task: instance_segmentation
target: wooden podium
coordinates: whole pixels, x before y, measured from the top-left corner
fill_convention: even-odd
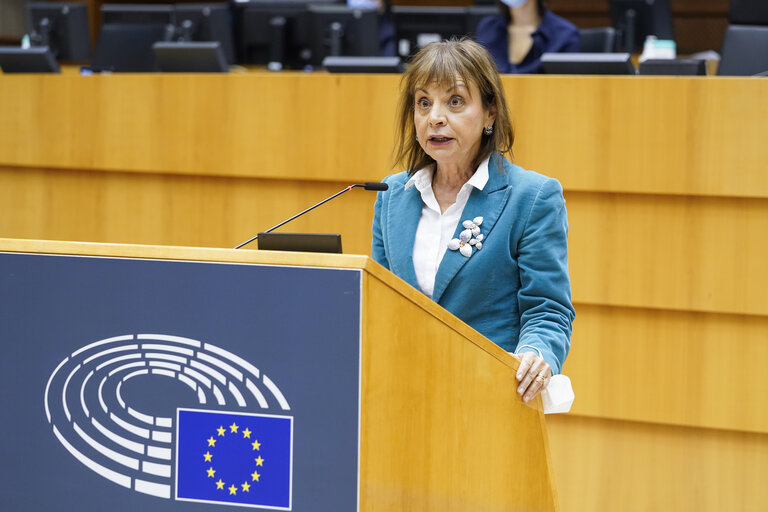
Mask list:
[[[357,456],[357,511],[542,511],[559,509],[553,481],[546,428],[539,398],[530,406],[524,405],[516,391],[517,360],[366,256],[358,256],[153,246],[116,245],[0,239],[0,261],[20,261],[40,255],[73,256],[78,263],[109,261],[163,262],[171,268],[197,262],[216,264],[217,271],[225,272],[230,266],[240,272],[270,268],[294,267],[311,273],[326,269],[343,269],[359,271],[360,309],[359,402]],[[18,276],[18,271],[4,273],[0,264],[0,288]],[[6,414],[0,422],[0,433],[11,431],[11,417]],[[0,295],[3,308],[15,299]],[[0,397],[3,408],[10,406],[7,394]],[[293,494],[301,492],[299,480],[294,482]],[[105,481],[103,487],[125,491]],[[178,510],[185,510],[186,503],[177,501]],[[294,464],[301,455],[297,449],[293,454]],[[52,437],[47,424],[44,438]],[[13,455],[2,447],[0,454]],[[65,464],[77,464],[66,457]],[[301,508],[296,500],[293,511]],[[296,407],[290,413],[301,414]]]

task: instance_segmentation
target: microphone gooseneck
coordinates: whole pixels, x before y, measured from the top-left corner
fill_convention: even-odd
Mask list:
[[[323,204],[352,189],[353,188],[361,187],[366,190],[383,191],[387,190],[389,186],[385,183],[377,182],[367,182],[363,184],[354,184],[347,187],[329,197],[299,213],[264,231],[264,233],[268,233],[299,217]],[[238,245],[233,249],[238,249],[258,239],[258,234],[250,239]]]

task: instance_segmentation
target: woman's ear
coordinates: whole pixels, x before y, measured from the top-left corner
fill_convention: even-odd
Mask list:
[[[484,126],[492,126],[495,121],[497,110],[496,105],[494,104],[489,107],[487,115],[487,121]]]

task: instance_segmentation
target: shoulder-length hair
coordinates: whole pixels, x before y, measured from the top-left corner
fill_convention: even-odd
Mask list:
[[[422,148],[417,140],[414,123],[415,91],[419,88],[435,82],[447,86],[454,86],[459,79],[468,85],[473,82],[478,88],[484,108],[495,107],[496,115],[491,135],[482,134],[479,150],[472,163],[473,171],[485,159],[495,152],[508,155],[512,160],[512,149],[514,138],[512,124],[499,74],[492,58],[485,48],[471,39],[463,38],[431,43],[422,48],[414,57],[401,80],[395,143],[395,166],[402,163],[410,175],[427,166],[434,166],[435,162]],[[504,168],[499,164],[498,169]]]

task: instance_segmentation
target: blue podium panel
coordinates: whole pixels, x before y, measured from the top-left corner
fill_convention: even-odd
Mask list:
[[[358,509],[361,270],[0,253],[0,411],[0,456],[0,492],[3,511],[139,511],[288,510],[303,512],[340,512]]]

